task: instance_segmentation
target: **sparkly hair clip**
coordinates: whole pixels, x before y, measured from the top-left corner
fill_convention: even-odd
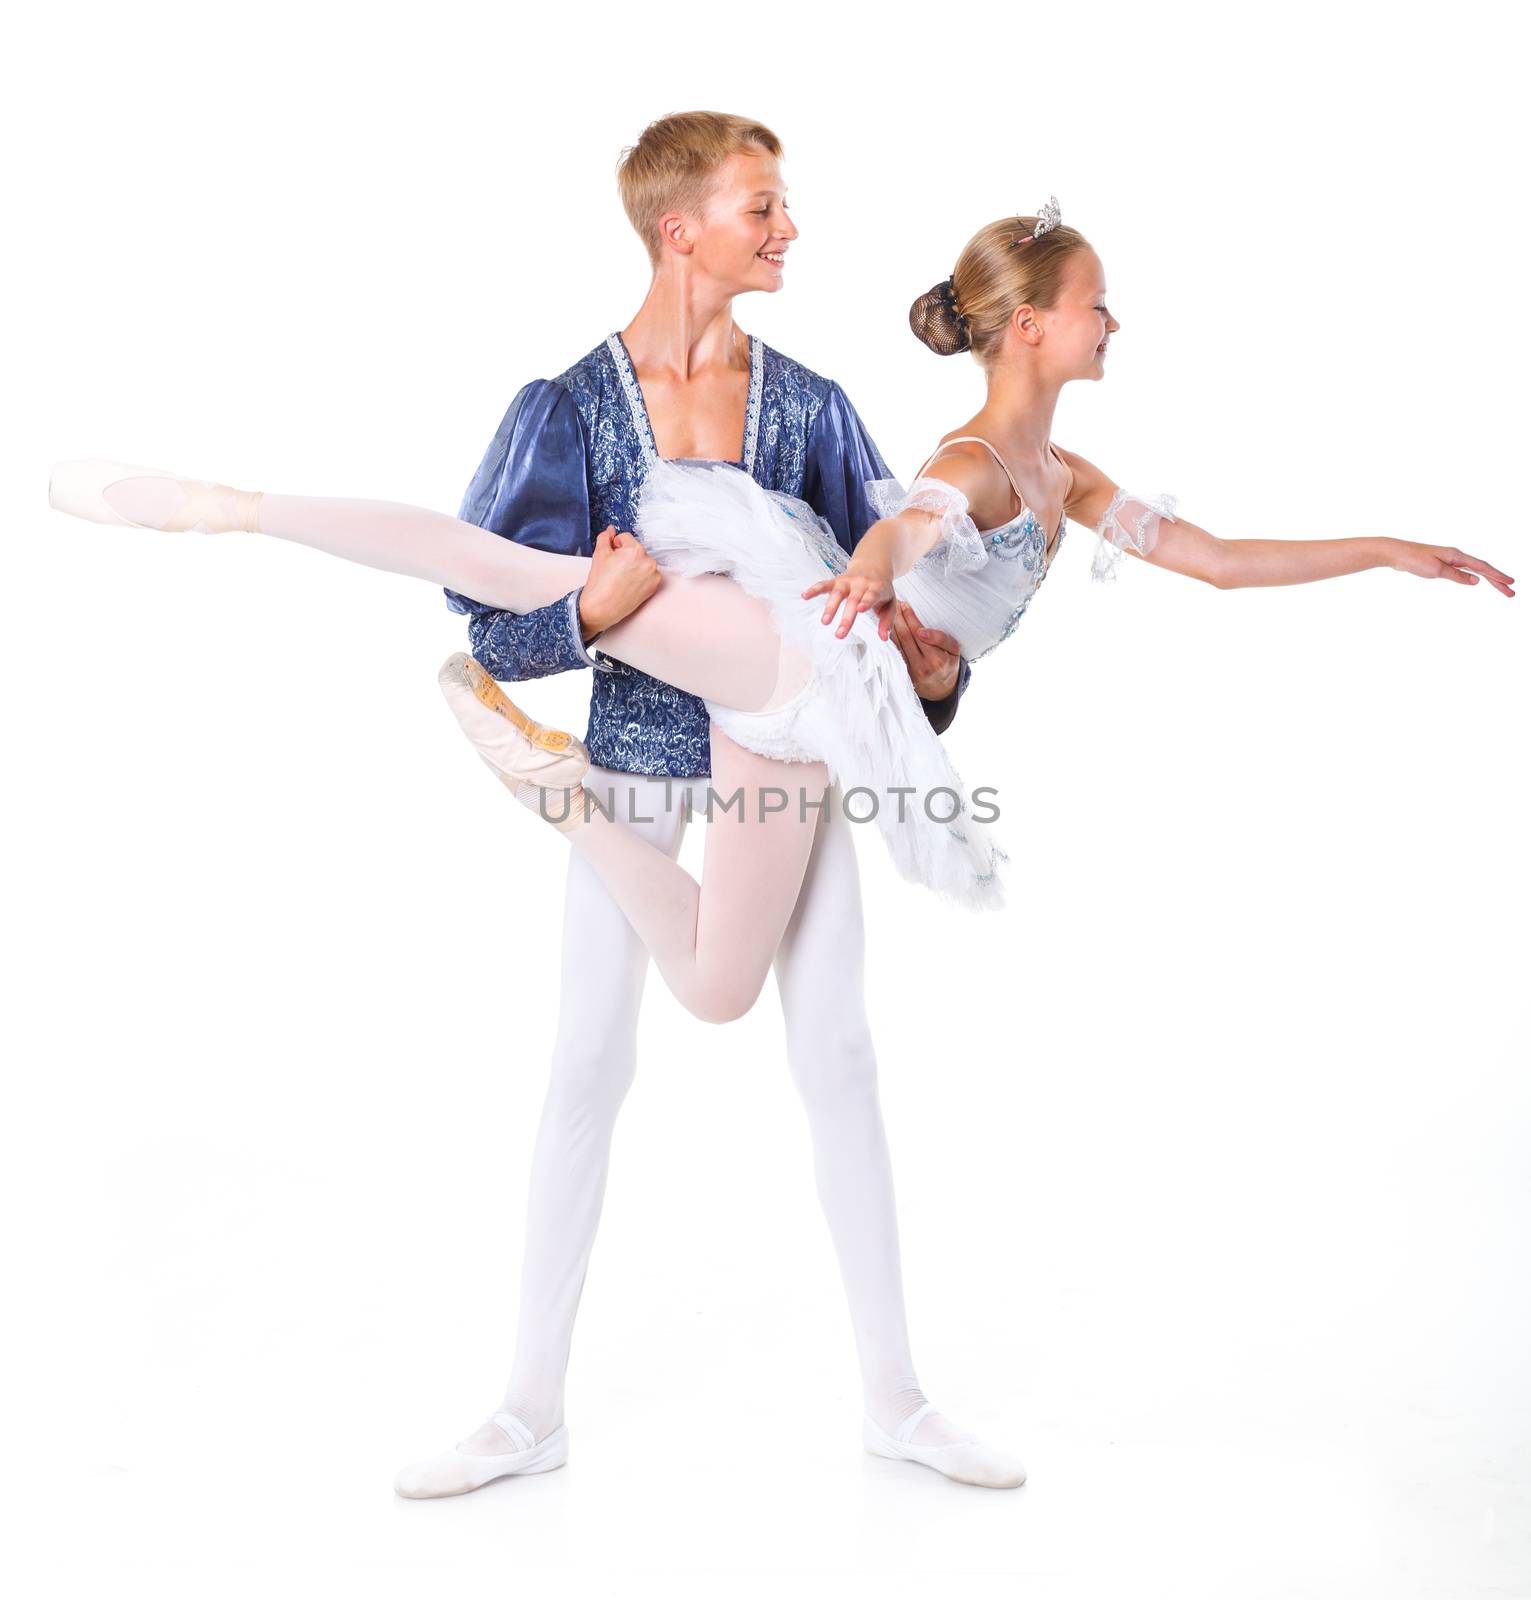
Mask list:
[[[1031,242],[1058,227],[1061,222],[1061,210],[1056,196],[1050,196],[1047,202],[1039,209],[1038,219],[1032,232],[1011,240],[1009,247],[1014,248]]]

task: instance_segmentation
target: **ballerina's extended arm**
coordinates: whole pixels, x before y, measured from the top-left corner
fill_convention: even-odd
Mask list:
[[[1379,567],[1389,567],[1421,577],[1444,578],[1471,586],[1484,577],[1500,593],[1513,598],[1515,580],[1486,562],[1455,549],[1376,535],[1319,540],[1221,538],[1181,518],[1141,514],[1154,508],[1127,495],[1095,465],[1070,451],[1059,451],[1075,475],[1067,510],[1071,519],[1095,527],[1106,546],[1125,551],[1153,564],[1223,589],[1294,584],[1321,580]]]
[[[1318,540],[1228,540],[1170,514],[1171,500],[1145,500],[1130,496],[1087,459],[1060,449],[1059,454],[1074,474],[1065,510],[1071,520],[1093,527],[1101,541],[1095,576],[1109,577],[1119,551],[1223,589],[1304,583],[1380,567],[1472,585],[1484,578],[1501,593],[1513,598],[1515,580],[1486,562],[1456,549],[1379,536]],[[844,606],[837,636],[844,637],[857,612],[876,609],[883,638],[888,636],[893,608],[893,579],[908,570],[939,538],[940,520],[935,513],[911,508],[870,528],[844,573],[804,591],[805,598],[826,594],[825,623]],[[976,481],[966,463],[949,461],[930,473],[973,493]]]

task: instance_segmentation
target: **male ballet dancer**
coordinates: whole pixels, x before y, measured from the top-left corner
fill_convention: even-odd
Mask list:
[[[618,178],[625,210],[646,245],[655,275],[634,320],[555,380],[531,382],[515,397],[466,494],[460,517],[540,549],[593,557],[587,582],[560,602],[520,616],[447,592],[450,606],[468,614],[473,655],[498,678],[516,681],[589,666],[595,670],[587,743],[594,763],[585,784],[624,822],[673,855],[679,850],[687,803],[702,801],[709,772],[708,714],[699,699],[588,648],[641,600],[631,539],[611,535],[632,526],[647,466],[659,456],[732,461],[764,486],[809,501],[849,552],[874,519],[863,486],[891,474],[847,399],[837,386],[734,328],[734,296],[782,286],[784,253],[798,231],[785,210],[780,141],[763,125],[737,116],[693,112],[656,121],[624,157]],[[863,1444],[880,1455],[925,1463],[957,1481],[1011,1488],[1025,1479],[1019,1464],[957,1429],[924,1399],[906,1333],[893,1188],[862,991],[863,929],[855,855],[845,819],[834,802],[822,810],[801,895],[774,964],[785,1019],[790,1069],[808,1114],[818,1189],[845,1283],[864,1383]],[[463,1493],[504,1475],[550,1470],[567,1460],[562,1396],[573,1325],[600,1214],[615,1118],[635,1073],[637,1016],[649,956],[593,870],[571,852],[565,906],[561,1005],[550,1081],[533,1159],[514,1364],[500,1410],[452,1451],[403,1470],[395,1489],[410,1499]],[[969,675],[955,643],[902,607],[893,633],[935,729],[948,726]]]

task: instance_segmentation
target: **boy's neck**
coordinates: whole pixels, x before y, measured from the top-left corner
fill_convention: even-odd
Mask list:
[[[635,369],[685,382],[704,370],[749,368],[748,345],[733,321],[733,296],[709,290],[705,284],[685,281],[670,275],[657,275],[640,309],[621,333]]]

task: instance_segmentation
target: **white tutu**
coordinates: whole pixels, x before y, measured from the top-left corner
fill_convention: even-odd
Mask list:
[[[823,760],[842,794],[862,790],[848,811],[860,819],[876,805],[875,820],[901,875],[969,905],[991,907],[1003,902],[997,863],[1006,859],[988,822],[976,818],[967,792],[925,714],[896,643],[879,639],[875,614],[861,613],[844,640],[820,621],[824,599],[804,600],[801,591],[848,564],[845,553],[811,507],[801,500],[765,490],[737,467],[660,461],[651,467],[639,503],[637,534],[663,571],[686,575],[722,572],[769,606],[778,632],[812,664],[808,685],[786,705],[764,712],[742,712],[707,702],[712,721],[741,746],[776,760]]]

